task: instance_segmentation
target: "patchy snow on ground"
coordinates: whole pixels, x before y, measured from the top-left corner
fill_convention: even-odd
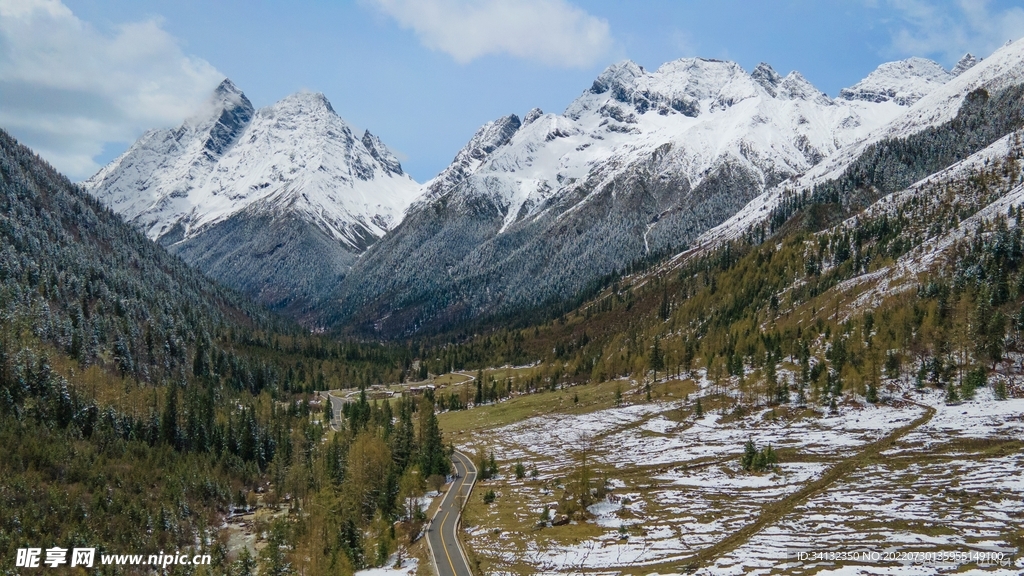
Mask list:
[[[887,404],[842,403],[838,416],[804,411],[801,416],[773,418],[768,408],[740,418],[712,412],[699,419],[683,416],[680,401],[626,405],[586,414],[546,414],[475,435],[473,441],[490,445],[501,461],[517,461],[542,472],[541,477],[497,482],[504,495],[495,506],[518,507],[512,514],[528,528],[492,530],[485,519],[469,533],[469,545],[499,573],[522,573],[524,563],[537,574],[610,573],[642,567],[646,574],[677,573],[692,555],[746,526],[758,516],[762,506],[798,492],[820,478],[837,463],[934,410],[932,418],[902,437],[882,454],[795,504],[794,508],[699,573],[935,574],[936,567],[881,562],[873,565],[786,564],[794,548],[834,550],[855,545],[890,551],[1009,550],[1024,516],[1024,455],[1011,443],[1024,441],[1024,399],[995,400],[990,389],[983,387],[972,401],[946,406],[942,390],[905,390],[906,398]],[[594,464],[595,478],[604,477],[609,496],[588,507],[588,519],[563,526],[536,527],[542,505],[554,510],[567,479],[583,454]],[[756,475],[741,470],[738,459],[748,438],[761,447],[770,444],[786,456],[774,471]],[[995,445],[1012,446],[1004,451],[985,449]],[[500,518],[496,507],[488,518]]]
[[[393,555],[389,559],[385,567],[366,569],[355,572],[355,576],[413,576],[417,573],[418,563],[418,559],[414,557],[408,557],[404,559],[400,567],[395,567],[397,560],[397,556]]]

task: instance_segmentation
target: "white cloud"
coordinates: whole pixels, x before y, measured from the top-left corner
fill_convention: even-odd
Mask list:
[[[107,144],[132,142],[144,129],[178,124],[204,101],[223,77],[209,62],[184,54],[176,39],[162,28],[159,19],[123,24],[107,35],[80,19],[58,0],[0,0],[0,125],[72,178],[82,179],[99,169],[95,159]]]
[[[1014,40],[1024,37],[1024,8],[1014,7],[993,11],[986,0],[959,0],[952,9],[920,0],[890,0],[890,4],[898,11],[900,24],[893,30],[892,49],[900,56],[918,55],[935,57],[952,66],[966,51],[983,58],[1009,40]]]
[[[546,64],[569,67],[586,67],[600,60],[612,45],[608,22],[562,0],[367,0],[395,20],[404,28],[412,29],[426,47],[449,54],[458,62],[465,63],[487,55],[506,54],[516,57],[540,61]]]

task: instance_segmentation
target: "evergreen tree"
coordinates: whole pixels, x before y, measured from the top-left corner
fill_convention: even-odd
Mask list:
[[[660,344],[660,337],[656,336],[654,341],[649,360],[649,366],[654,374],[654,380],[657,380],[657,373],[664,368],[664,359]]]
[[[162,442],[173,447],[177,447],[179,442],[178,413],[178,392],[177,385],[173,382],[167,386],[164,408],[160,422],[160,437]]]
[[[243,547],[238,558],[231,566],[231,572],[232,576],[256,576],[256,571],[257,567],[255,559],[252,556],[247,547]]]
[[[391,448],[394,461],[398,469],[403,470],[409,466],[411,458],[416,450],[412,418],[411,402],[403,400],[399,405],[399,416],[397,425],[394,433],[391,439]]]
[[[751,470],[757,455],[757,449],[752,439],[748,439],[744,446],[744,452],[741,458],[741,467],[745,470]]]
[[[984,367],[979,366],[974,369],[969,371],[965,376],[961,384],[961,396],[963,400],[972,400],[975,394],[975,390],[986,385],[986,371]]]
[[[878,403],[878,393],[876,384],[874,382],[870,382],[868,386],[866,397],[867,402],[872,403]]]
[[[450,473],[451,465],[447,457],[436,415],[434,411],[433,402],[425,398],[420,407],[420,436],[419,440],[420,448],[419,460],[421,472],[426,476],[437,474],[445,477]]]
[[[953,383],[949,383],[946,387],[946,393],[945,400],[947,404],[955,404],[959,402],[960,398],[957,392],[956,387]]]
[[[993,388],[995,398],[998,400],[1006,400],[1008,396],[1007,386],[1005,380],[1001,379],[997,380]]]

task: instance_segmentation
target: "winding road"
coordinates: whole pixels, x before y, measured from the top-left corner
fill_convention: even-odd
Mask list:
[[[473,571],[458,539],[458,531],[462,508],[472,489],[476,479],[477,471],[470,458],[459,452],[455,452],[452,457],[456,472],[456,477],[445,494],[431,521],[430,526],[427,531],[427,540],[435,568],[438,576],[473,576]]]

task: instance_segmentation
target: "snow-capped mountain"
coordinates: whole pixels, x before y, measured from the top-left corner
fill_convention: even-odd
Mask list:
[[[230,80],[223,80],[203,109],[175,129],[149,131],[123,154],[83,184],[88,191],[150,236],[217,278],[273,304],[285,305],[314,300],[344,275],[354,258],[394,226],[419,191],[419,185],[402,170],[400,163],[378,137],[367,131],[360,137],[338,116],[322,93],[297,93],[258,111]]]
[[[343,284],[342,317],[352,315],[383,330],[414,330],[425,321],[505,312],[571,297],[602,276],[624,269],[631,262],[677,250],[734,214],[762,192],[805,172],[903,114],[911,104],[953,77],[936,63],[917,58],[884,65],[837,99],[829,98],[796,71],[783,76],[764,63],[749,73],[733,62],[690,58],[667,63],[652,73],[629,60],[609,67],[561,115],[532,110],[522,120],[510,115],[482,127],[446,170],[426,185],[426,194],[410,208],[403,223],[361,258]]]
[[[911,105],[933,90],[949,81],[953,75],[936,62],[927,59],[915,57],[900,61],[883,64],[865,78],[853,86],[840,91],[839,97],[846,100],[861,100],[873,102],[892,101],[905,106]]]
[[[702,235],[696,243],[704,245],[711,245],[737,236],[763,220],[780,201],[788,190],[809,190],[821,183],[836,179],[870,147],[884,140],[905,138],[951,121],[955,118],[970,94],[982,89],[988,94],[994,94],[1007,88],[1024,84],[1024,38],[1004,45],[986,59],[978,59],[968,53],[959,61],[948,81],[932,89],[894,119],[880,125],[865,136],[829,157],[798,177],[770,188],[722,224]]]

